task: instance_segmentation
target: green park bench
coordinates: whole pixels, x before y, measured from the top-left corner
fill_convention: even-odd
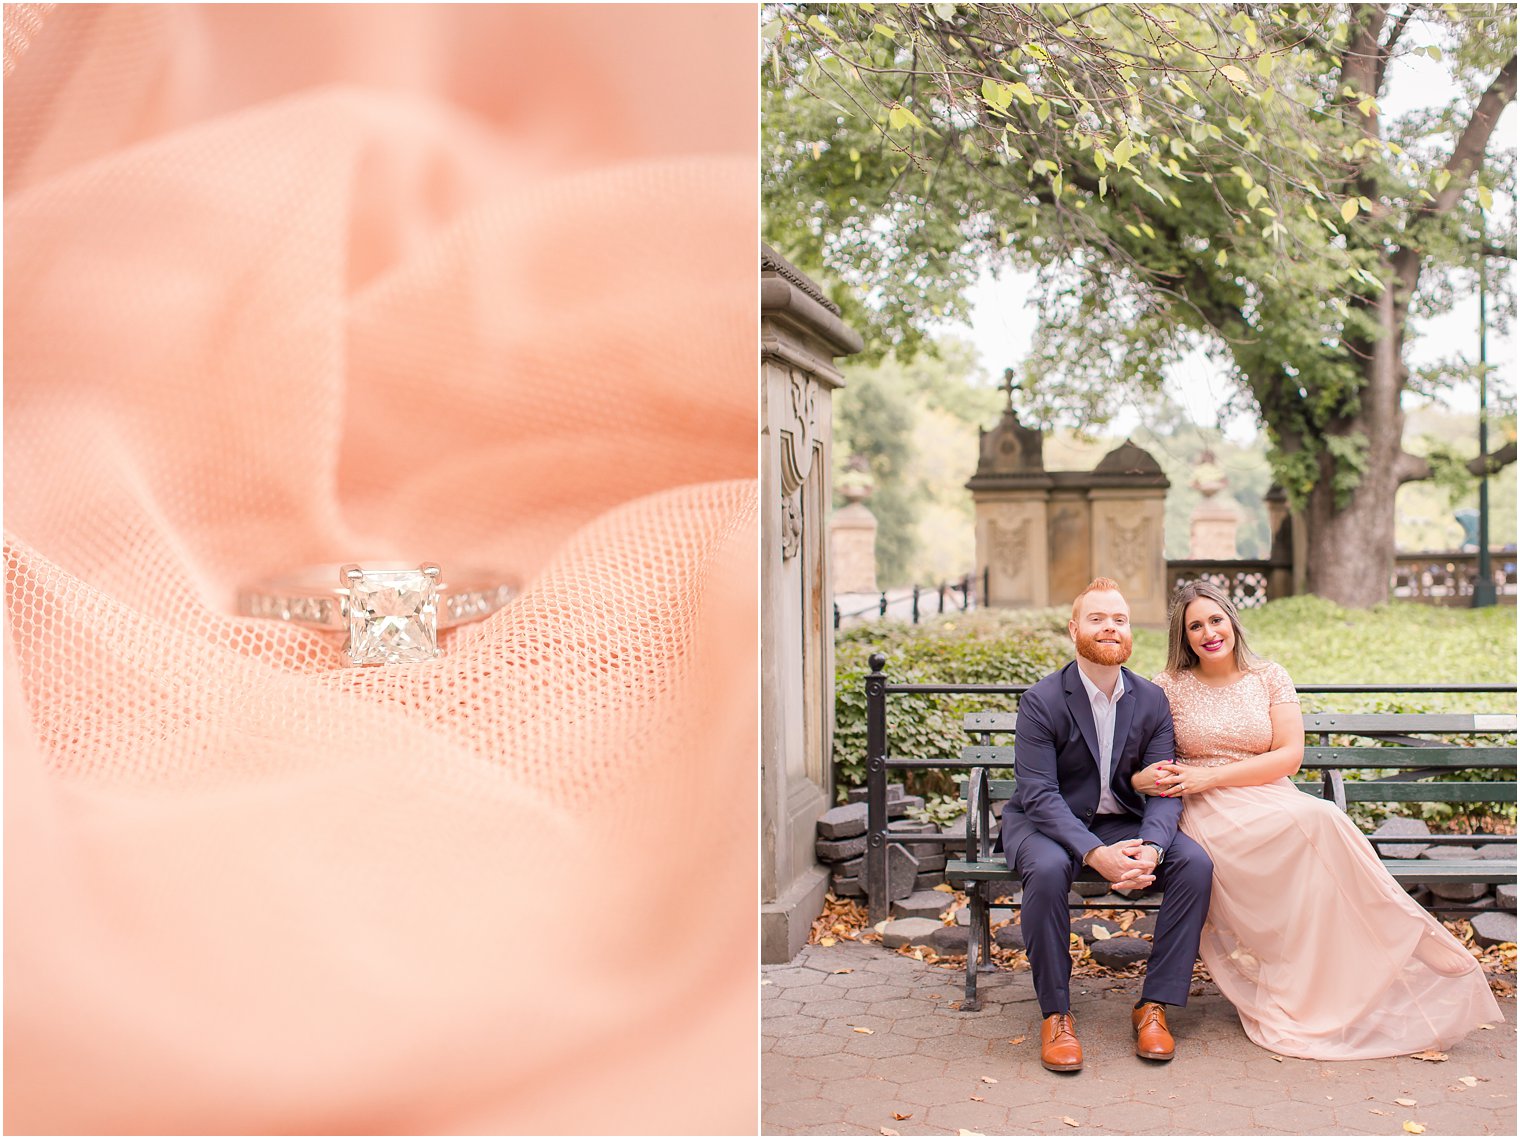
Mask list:
[[[1014,781],[991,773],[1012,768],[1016,711],[970,712],[962,723],[971,740],[957,757],[929,758],[888,755],[887,698],[896,694],[984,695],[1004,702],[1021,695],[1028,685],[893,685],[884,676],[885,656],[873,654],[866,682],[868,823],[865,874],[871,921],[888,916],[887,848],[896,842],[960,844],[958,836],[896,835],[887,830],[887,777],[894,770],[936,768],[966,772],[960,781],[967,810],[963,857],[947,860],[945,872],[950,881],[965,888],[970,904],[964,1011],[977,1010],[977,973],[991,969],[992,910],[1018,908],[996,887],[1018,882],[1001,853],[992,851],[1001,824],[991,806],[1012,796]],[[1483,803],[1516,801],[1515,779],[1431,782],[1432,775],[1454,771],[1516,770],[1516,718],[1513,714],[1377,713],[1304,713],[1306,744],[1302,772],[1316,777],[1295,782],[1302,791],[1329,800],[1344,811],[1353,802]],[[1517,861],[1510,858],[1380,858],[1400,885],[1443,883],[1514,883]],[[1317,695],[1381,693],[1459,695],[1514,692],[1503,685],[1304,685],[1298,692]],[[1413,842],[1432,847],[1471,847],[1514,842],[1514,836],[1453,834],[1376,838],[1378,849]],[[1073,908],[1155,909],[1161,893],[1154,889],[1138,897],[1073,898]],[[1462,746],[1442,737],[1508,736],[1510,746]],[[1077,882],[1103,882],[1095,870],[1083,869]],[[1389,773],[1370,778],[1346,778],[1350,771]],[[1458,903],[1442,903],[1442,911],[1470,910]],[[1356,742],[1332,745],[1332,737]]]

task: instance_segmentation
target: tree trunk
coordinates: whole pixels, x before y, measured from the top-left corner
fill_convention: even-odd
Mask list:
[[[1404,416],[1400,402],[1405,380],[1403,360],[1405,304],[1392,287],[1367,304],[1382,325],[1382,335],[1372,344],[1356,346],[1367,355],[1362,369],[1365,380],[1357,416],[1334,431],[1338,435],[1364,435],[1367,441],[1366,462],[1360,481],[1343,505],[1337,506],[1334,485],[1335,465],[1328,454],[1321,457],[1321,471],[1306,508],[1306,584],[1309,592],[1351,608],[1364,608],[1387,601],[1395,551],[1395,501],[1402,469]]]

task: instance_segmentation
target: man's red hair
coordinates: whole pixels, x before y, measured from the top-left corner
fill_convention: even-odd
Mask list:
[[[1073,602],[1071,619],[1074,621],[1078,620],[1082,598],[1089,593],[1096,591],[1109,591],[1122,592],[1117,582],[1105,577],[1099,577],[1092,580],[1076,597]]]

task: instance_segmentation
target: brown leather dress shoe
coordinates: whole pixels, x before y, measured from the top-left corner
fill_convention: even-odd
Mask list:
[[[1044,1067],[1053,1071],[1074,1071],[1082,1068],[1083,1060],[1081,1047],[1075,1035],[1073,1020],[1070,1013],[1049,1015],[1041,1023],[1041,1061]]]
[[[1174,1058],[1175,1044],[1167,1026],[1165,1008],[1161,1003],[1145,1002],[1132,1011],[1132,1023],[1137,1035],[1136,1054],[1142,1058],[1165,1061]]]

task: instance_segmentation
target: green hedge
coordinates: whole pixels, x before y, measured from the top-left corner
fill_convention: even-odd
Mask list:
[[[1367,610],[1346,610],[1318,597],[1279,600],[1242,615],[1250,646],[1262,656],[1284,665],[1297,684],[1408,683],[1515,683],[1515,608],[1474,610],[1397,602]],[[866,747],[864,681],[872,651],[887,654],[886,672],[892,683],[1028,684],[1072,659],[1064,609],[966,612],[919,625],[857,626],[836,636],[836,721],[834,752],[839,797],[865,782]],[[1013,701],[978,696],[894,696],[889,703],[889,753],[906,756],[955,757],[968,741],[960,722],[967,711],[1013,707]],[[1305,711],[1374,712],[1466,711],[1514,712],[1513,693],[1444,696],[1305,694]],[[1487,813],[1514,823],[1515,805],[1376,804],[1352,804],[1353,817],[1368,827],[1390,814],[1409,814],[1439,824],[1452,823],[1460,810],[1479,823]],[[922,772],[907,775],[909,793],[927,795],[937,819],[951,813],[941,799],[956,793],[954,772]],[[1131,669],[1151,677],[1165,664],[1166,631],[1137,628]],[[1509,778],[1513,773],[1472,771],[1443,774],[1436,778],[1465,781]],[[1461,743],[1513,745],[1514,737],[1467,737]],[[1347,779],[1373,778],[1382,772],[1346,772]],[[1342,747],[1353,741],[1339,736],[1331,742]]]

